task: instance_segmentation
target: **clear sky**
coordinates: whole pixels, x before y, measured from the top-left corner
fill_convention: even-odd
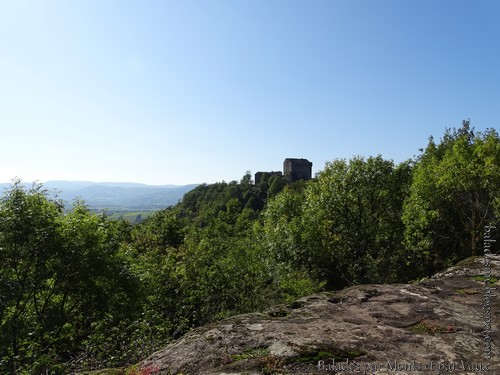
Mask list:
[[[422,0],[326,0],[169,0],[0,0],[0,182],[8,182],[16,176],[26,181],[68,180],[125,181],[158,184],[179,184],[239,180],[247,170],[281,170],[285,157],[306,158],[313,162],[313,172],[323,169],[326,161],[358,155],[378,155],[398,162],[414,157],[432,135],[440,139],[446,127],[460,126],[462,120],[469,118],[478,131],[500,125],[500,1]]]

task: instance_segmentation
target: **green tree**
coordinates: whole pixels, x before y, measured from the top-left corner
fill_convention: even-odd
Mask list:
[[[55,273],[57,266],[57,255],[61,252],[62,242],[58,234],[58,217],[62,211],[62,205],[58,201],[48,198],[47,192],[39,185],[35,185],[30,189],[25,189],[20,181],[16,181],[0,202],[0,273],[0,363],[2,372],[16,374],[25,362],[33,364],[35,360],[34,356],[40,356],[39,362],[47,360],[46,356],[53,356],[47,350],[43,353],[43,346],[52,327],[47,327],[50,322],[46,319],[55,301],[57,282]]]
[[[248,170],[242,178],[240,182],[240,184],[245,185],[249,185],[253,184],[252,175],[251,176],[251,171]]]
[[[293,190],[291,186],[287,186],[283,191],[270,201],[267,208],[263,213],[263,236],[262,241],[268,248],[271,255],[275,258],[277,262],[292,264],[299,269],[309,264],[307,260],[307,248],[302,240],[304,229],[302,217],[306,198],[304,189]]]
[[[61,230],[63,241],[63,252],[59,255],[60,265],[57,273],[61,279],[60,284],[61,311],[66,319],[66,329],[71,328],[73,337],[78,337],[78,333],[84,333],[82,344],[86,343],[87,347],[85,355],[102,360],[104,356],[117,356],[124,350],[114,338],[114,328],[119,324],[129,323],[140,314],[139,280],[133,273],[128,260],[120,250],[124,233],[117,222],[113,222],[107,219],[106,215],[95,215],[81,202],[76,202],[71,212],[62,217]],[[97,348],[101,349],[101,353],[97,353]]]
[[[282,176],[272,176],[269,180],[268,199],[273,197],[275,196],[283,190],[286,185],[286,181],[284,177]]]
[[[133,241],[136,249],[141,252],[154,248],[160,248],[177,247],[183,242],[183,235],[180,222],[178,217],[180,212],[173,208],[169,208],[157,212],[145,222],[135,226],[132,231]]]
[[[406,226],[405,237],[409,253],[409,260],[421,274],[428,274],[458,261],[468,256],[480,254],[480,241],[484,226],[498,224],[500,188],[500,140],[496,131],[491,128],[483,133],[475,133],[469,121],[464,121],[459,129],[447,130],[441,142],[437,145],[431,137],[425,150],[419,157],[416,164],[409,197],[405,203],[404,220]]]
[[[85,352],[86,342],[93,337],[94,348],[84,356],[95,355],[96,348],[102,348],[101,344],[111,339],[110,330],[104,329],[103,322],[109,322],[107,328],[132,318],[137,311],[137,281],[129,271],[128,263],[120,254],[120,243],[127,235],[127,228],[109,221],[105,216],[94,215],[79,202],[69,214],[63,214],[61,202],[51,197],[39,184],[27,190],[17,180],[0,202],[0,253],[2,261],[0,265],[0,368],[3,373],[60,373],[65,371],[63,363]],[[115,348],[115,352],[109,351],[101,355],[114,355],[119,349]]]
[[[305,268],[318,279],[327,281],[327,287],[333,288],[351,284],[370,282],[388,282],[400,279],[405,272],[397,265],[404,255],[402,247],[403,235],[403,224],[401,218],[403,202],[411,179],[411,168],[408,162],[395,167],[392,161],[384,160],[379,156],[366,159],[358,157],[349,160],[336,160],[327,164],[324,170],[318,174],[317,180],[308,183],[303,193],[287,188],[270,203],[264,215],[264,224],[267,242],[275,256],[286,262],[292,262],[298,270]]]
[[[339,160],[327,164],[324,171],[320,172],[317,184],[312,184],[307,192],[307,206],[303,216],[307,230],[304,237],[310,249],[308,253],[312,257],[311,261],[326,277],[330,286],[374,282],[389,282],[399,279],[398,264],[402,253],[403,227],[401,217],[404,198],[411,176],[409,164],[405,163],[395,167],[392,161],[384,160],[379,156],[366,159],[359,157],[354,158],[349,161]]]

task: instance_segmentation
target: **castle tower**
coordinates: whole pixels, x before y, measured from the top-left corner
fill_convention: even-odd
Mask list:
[[[283,167],[284,175],[288,183],[303,179],[307,180],[312,178],[312,162],[310,162],[306,159],[287,158],[284,160]]]

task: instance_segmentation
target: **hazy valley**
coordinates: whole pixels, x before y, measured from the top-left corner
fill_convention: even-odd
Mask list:
[[[76,198],[84,201],[87,206],[93,210],[105,210],[111,213],[116,212],[130,212],[155,211],[163,209],[176,204],[181,200],[184,194],[197,186],[197,184],[183,185],[150,185],[137,183],[121,182],[101,182],[79,181],[49,181],[43,183],[43,187],[51,193],[57,194],[58,198],[64,201],[65,207],[70,208]],[[2,191],[10,187],[11,183],[1,183],[0,187]],[[28,187],[33,184],[27,182],[22,184]]]

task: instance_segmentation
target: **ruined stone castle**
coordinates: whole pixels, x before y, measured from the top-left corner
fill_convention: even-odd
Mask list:
[[[290,158],[286,158],[283,163],[283,172],[278,171],[264,172],[257,172],[255,175],[255,183],[256,185],[260,183],[263,174],[266,173],[270,175],[284,176],[288,184],[302,179],[307,180],[312,178],[312,163],[306,159]]]

